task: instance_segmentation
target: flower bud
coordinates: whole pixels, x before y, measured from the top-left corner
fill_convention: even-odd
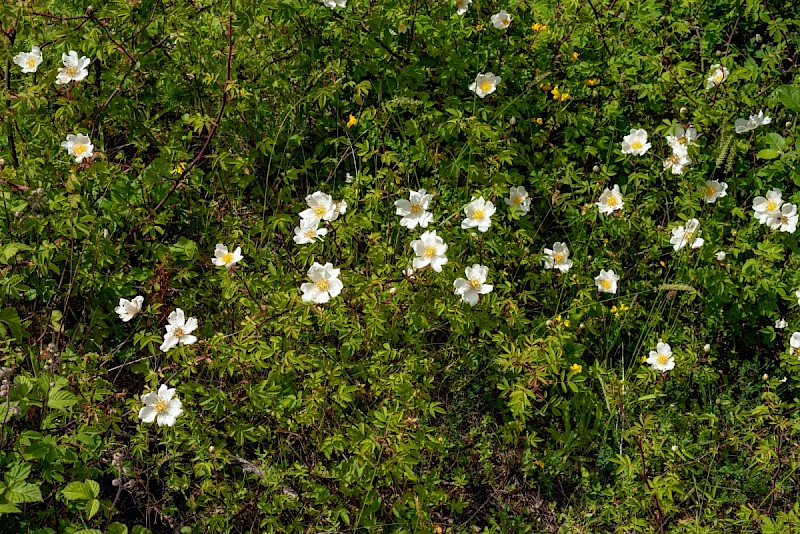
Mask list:
[[[709,353],[711,349],[711,348],[710,344],[705,344],[703,348],[703,350],[705,353]]]
[[[679,449],[677,445],[673,445],[671,448],[671,449],[673,452],[677,452]]]
[[[592,170],[594,171],[592,172],[596,172],[595,173],[600,171],[600,167],[598,165],[594,165]]]

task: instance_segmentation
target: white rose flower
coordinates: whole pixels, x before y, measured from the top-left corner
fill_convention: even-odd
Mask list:
[[[491,17],[491,21],[493,25],[496,29],[505,29],[511,24],[512,19],[505,9],[501,11],[495,14]]]
[[[774,188],[766,193],[766,197],[760,196],[756,197],[753,202],[754,216],[760,223],[765,224],[769,218],[779,215],[779,211],[783,203],[781,190]]]
[[[600,274],[594,278],[599,292],[604,292],[614,294],[617,292],[617,283],[620,277],[612,270],[608,270],[608,271],[601,269]]]
[[[527,214],[530,209],[530,204],[531,200],[526,190],[522,185],[517,187],[511,187],[509,193],[509,198],[505,199],[505,203],[514,211],[516,211],[521,214]]]
[[[322,240],[322,237],[328,233],[328,229],[319,227],[319,221],[312,219],[301,219],[300,226],[295,228],[294,231],[295,235],[293,239],[296,244],[306,244],[315,242],[317,239]]]
[[[63,67],[58,68],[58,73],[56,79],[56,84],[66,84],[72,81],[77,82],[83,80],[88,74],[87,68],[91,61],[90,59],[84,56],[79,58],[76,51],[70,51],[69,54],[62,54]]]
[[[680,125],[674,125],[669,131],[666,137],[668,144],[672,149],[674,151],[678,152],[682,150],[686,152],[686,146],[693,143],[698,138],[697,130],[691,126],[685,129]]]
[[[457,14],[460,15],[464,15],[472,1],[473,0],[455,0],[455,5],[457,9]]]
[[[800,305],[800,289],[799,289],[795,291],[795,295],[798,301],[798,305]]]
[[[409,200],[403,199],[395,201],[396,214],[403,216],[399,224],[409,229],[414,229],[418,225],[424,229],[433,219],[433,214],[427,211],[430,202],[432,198],[432,194],[427,194],[425,188],[418,191],[409,191]]]
[[[688,171],[692,161],[685,152],[681,153],[680,151],[677,152],[673,152],[668,158],[664,160],[663,165],[664,169],[670,169],[673,175],[678,175],[683,174]]]
[[[790,233],[795,233],[798,221],[797,206],[789,203],[784,203],[778,212],[768,217],[766,221],[767,226],[772,229]]]
[[[93,145],[88,136],[81,134],[74,135],[72,134],[68,134],[66,140],[60,146],[68,150],[68,154],[75,157],[75,163],[81,163],[85,158],[89,158],[93,156]]]
[[[598,207],[601,214],[611,214],[615,211],[623,208],[624,204],[623,197],[617,184],[615,184],[612,189],[606,187],[600,196],[599,201],[595,203]]]
[[[483,197],[478,198],[472,197],[472,201],[464,208],[466,218],[461,221],[461,229],[467,229],[476,228],[481,232],[486,232],[491,224],[490,216],[495,213],[496,209],[492,202],[485,201]]]
[[[781,318],[775,322],[775,328],[778,329],[783,329],[788,325],[787,321],[783,318]]]
[[[710,89],[723,83],[727,78],[729,74],[729,70],[725,67],[719,64],[715,64],[711,66],[711,73],[707,80],[705,88]]]
[[[182,403],[175,395],[175,388],[168,388],[167,384],[162,384],[157,392],[152,392],[142,395],[141,399],[145,406],[141,408],[138,415],[139,419],[146,423],[150,423],[155,420],[158,426],[173,426],[177,417],[182,413]]]
[[[411,247],[414,251],[416,255],[412,263],[413,269],[420,269],[429,265],[435,272],[442,272],[442,267],[448,260],[445,255],[448,246],[443,242],[442,238],[437,236],[435,231],[426,231],[421,235],[419,239],[411,242]]]
[[[457,278],[454,282],[455,294],[460,295],[463,301],[469,303],[472,307],[477,304],[480,295],[487,294],[493,290],[493,285],[489,284],[485,284],[488,274],[488,267],[473,263],[472,267],[466,267],[465,272],[466,278]]]
[[[763,125],[771,124],[772,119],[768,116],[764,116],[763,111],[759,111],[759,113],[757,114],[750,115],[749,119],[737,119],[734,123],[736,133],[745,133],[753,130]]]
[[[727,183],[714,180],[707,180],[702,189],[704,201],[707,203],[715,203],[720,198],[727,196],[726,192],[728,187]]]
[[[790,347],[794,349],[800,349],[800,332],[794,332],[791,337],[790,340]]]
[[[163,352],[167,352],[179,343],[187,345],[192,344],[197,341],[197,337],[189,334],[198,328],[198,324],[197,319],[193,317],[186,319],[182,309],[178,308],[168,316],[168,324],[166,327],[166,333],[164,337],[164,341],[160,347]]]
[[[142,296],[136,296],[131,301],[120,297],[119,304],[114,310],[120,317],[123,322],[128,322],[141,311],[144,299]]]
[[[330,299],[339,295],[343,288],[343,284],[338,278],[341,269],[334,269],[332,263],[328,262],[324,266],[315,261],[307,273],[311,283],[302,283],[301,288],[303,293],[302,302],[313,302],[319,304],[327,303]]]
[[[655,351],[650,351],[646,362],[651,365],[654,369],[665,372],[671,370],[675,367],[675,362],[672,353],[670,345],[665,343],[659,342]]]
[[[724,251],[720,251],[716,253],[715,258],[719,261],[724,261],[726,257],[726,253]]]
[[[331,9],[339,8],[343,8],[346,7],[346,0],[321,0],[322,4]]]
[[[494,92],[497,86],[502,80],[499,76],[495,76],[491,71],[487,73],[479,73],[473,83],[469,86],[469,90],[474,91],[478,97],[482,98]]]
[[[574,262],[568,258],[570,253],[566,244],[562,242],[555,242],[552,249],[545,248],[544,251],[545,256],[544,261],[544,265],[546,269],[557,269],[564,273],[565,273],[570,269]]]
[[[21,52],[13,57],[12,61],[17,65],[21,67],[23,73],[32,73],[36,72],[43,59],[40,49],[34,46],[29,53],[25,52]]]
[[[337,207],[330,195],[318,191],[305,197],[308,208],[299,214],[302,219],[314,220],[318,221],[322,220],[331,221],[336,215]]]
[[[346,173],[345,178],[345,183],[351,184],[354,182],[354,178],[350,173]]]
[[[679,250],[688,244],[692,248],[698,248],[703,245],[704,241],[702,238],[696,237],[698,233],[697,229],[699,225],[699,220],[693,218],[687,221],[686,225],[677,227],[672,230],[672,235],[670,242],[673,246],[674,250]]]
[[[647,142],[647,132],[643,129],[631,129],[630,134],[623,137],[622,152],[623,154],[644,155],[651,146],[651,144]]]
[[[214,252],[214,258],[212,258],[212,263],[217,266],[223,266],[229,269],[236,263],[244,258],[241,253],[241,247],[237,247],[232,254],[224,244],[217,243]]]

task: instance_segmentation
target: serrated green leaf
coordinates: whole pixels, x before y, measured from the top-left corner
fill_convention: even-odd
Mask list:
[[[800,88],[795,86],[781,85],[783,86],[778,87],[776,91],[777,96],[782,105],[788,109],[797,113],[800,113]]]
[[[86,503],[85,510],[87,515],[87,519],[91,519],[99,510],[100,506],[100,501],[97,499],[92,499]]]
[[[91,492],[92,497],[98,497],[100,492],[100,486],[96,481],[92,480],[85,480],[84,485],[87,489],[87,490]]]
[[[785,139],[779,134],[774,132],[767,133],[767,141],[771,148],[779,152],[785,151],[787,147]]]
[[[14,463],[3,476],[8,485],[13,485],[14,482],[21,482],[26,480],[30,474],[31,468],[30,464],[24,463]]]
[[[39,486],[25,482],[15,482],[12,486],[11,484],[4,494],[4,497],[8,502],[17,504],[21,503],[40,502],[43,500]]]
[[[80,530],[75,532],[74,534],[102,534],[101,530],[95,529],[82,529]]]
[[[19,513],[22,511],[14,504],[10,503],[0,503],[0,514]]]
[[[54,409],[65,409],[73,405],[78,401],[77,397],[68,391],[60,389],[51,389],[48,398],[47,406]]]
[[[128,527],[118,522],[114,522],[109,525],[106,531],[106,534],[128,534]]]
[[[87,489],[82,482],[72,482],[62,489],[62,495],[68,500],[83,500],[90,499],[94,497]]]
[[[0,322],[6,324],[11,332],[11,336],[19,340],[24,339],[28,334],[21,321],[21,319],[16,309],[9,307],[0,311]]]
[[[763,149],[758,152],[758,158],[762,159],[769,160],[777,158],[781,153],[777,151],[772,149]]]

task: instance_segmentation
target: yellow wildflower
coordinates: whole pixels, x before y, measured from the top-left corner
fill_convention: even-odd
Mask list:
[[[538,23],[533,23],[531,27],[532,30],[536,32],[540,32],[546,30],[547,28],[548,27],[544,24]]]
[[[534,464],[541,468],[544,468],[544,463],[540,460],[536,460],[535,459]]]
[[[539,125],[541,125],[543,124],[543,120],[540,116],[539,118],[537,118],[535,122]]]
[[[553,86],[549,83],[541,83],[539,87],[545,91],[550,91],[550,90],[552,87]]]
[[[579,54],[576,52],[573,52],[571,58],[573,62],[578,60]]]
[[[598,80],[589,78],[585,81],[586,85],[590,87],[593,87],[599,84]]]
[[[185,171],[187,164],[183,162],[177,164],[177,166],[170,171],[170,175],[181,174]]]
[[[613,313],[617,312],[618,309],[616,305],[614,305],[613,307],[612,305],[611,312]]]
[[[569,327],[570,325],[570,321],[568,320],[564,320],[564,325],[565,327]]]
[[[552,95],[554,100],[558,100],[560,98],[561,94],[561,93],[557,84],[551,91],[550,91]]]
[[[571,95],[567,93],[562,93],[559,98],[559,102],[563,102],[571,98]]]
[[[356,117],[351,114],[349,115],[349,119],[346,126],[349,128],[358,124],[358,119],[357,121]]]
[[[576,363],[575,363],[571,365],[570,370],[571,371],[577,374],[581,373],[582,371],[582,366]]]

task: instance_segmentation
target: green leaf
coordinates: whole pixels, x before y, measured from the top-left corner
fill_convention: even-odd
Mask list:
[[[101,530],[95,529],[82,529],[80,530],[75,532],[74,534],[102,534]]]
[[[0,514],[19,513],[22,511],[14,504],[10,503],[0,503]]]
[[[106,534],[128,534],[128,527],[118,522],[114,522],[109,525],[106,531]]]
[[[26,338],[28,334],[22,323],[19,315],[16,309],[9,307],[0,311],[0,322],[5,323],[11,332],[11,336],[19,340]]]
[[[62,495],[68,500],[86,500],[94,497],[85,486],[83,482],[72,482],[62,489]]]
[[[97,499],[92,499],[86,503],[85,510],[87,514],[87,519],[91,519],[99,510],[100,506],[100,501]]]
[[[4,477],[8,485],[13,485],[14,482],[21,482],[26,480],[30,474],[31,468],[30,464],[24,463],[14,463],[5,474]]]
[[[787,146],[785,139],[781,135],[774,132],[767,133],[767,141],[771,148],[777,151],[781,152],[786,150]]]
[[[84,485],[91,494],[95,498],[99,496],[100,490],[100,486],[96,481],[92,480],[85,480]]]
[[[778,99],[785,108],[800,114],[800,87],[783,85],[776,89],[776,94]]]
[[[777,151],[772,149],[763,149],[758,152],[758,158],[762,159],[769,160],[777,158],[781,153]]]
[[[15,482],[12,486],[11,484],[4,494],[4,497],[8,502],[18,504],[18,503],[39,502],[43,500],[39,486],[25,482]]]
[[[48,398],[47,406],[54,409],[65,409],[75,404],[78,400],[76,396],[68,391],[60,389],[51,389]]]

